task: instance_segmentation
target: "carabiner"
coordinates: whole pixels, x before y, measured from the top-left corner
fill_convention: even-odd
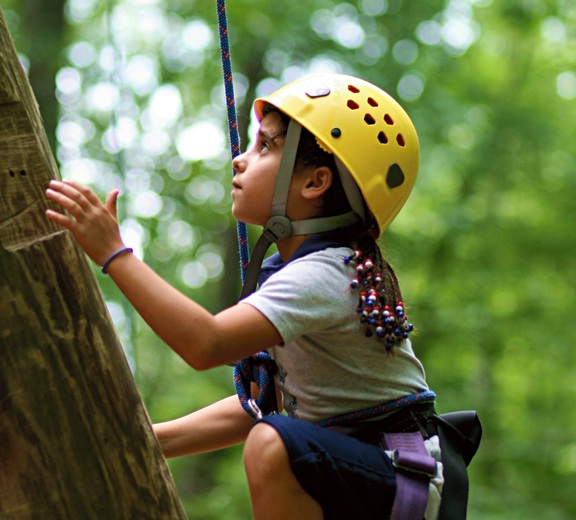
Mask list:
[[[247,400],[247,404],[251,412],[251,415],[256,419],[260,419],[264,416],[261,410],[257,404],[256,400],[252,398],[251,398]]]

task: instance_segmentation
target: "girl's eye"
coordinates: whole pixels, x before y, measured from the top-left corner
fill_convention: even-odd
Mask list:
[[[269,150],[269,147],[267,142],[260,142],[259,147],[259,152],[261,153],[265,152]]]

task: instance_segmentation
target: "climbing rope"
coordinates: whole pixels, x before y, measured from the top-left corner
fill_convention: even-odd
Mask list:
[[[276,365],[267,352],[261,352],[239,361],[235,364],[233,376],[236,389],[240,402],[246,412],[254,418],[277,411],[276,397],[273,378],[276,370]],[[226,98],[229,131],[232,160],[240,153],[237,118],[229,43],[225,0],[216,0],[220,40],[223,76]],[[249,263],[249,249],[246,224],[238,221],[237,228],[242,284],[246,283],[246,275]],[[254,400],[251,396],[251,382],[257,383],[259,390],[258,400]],[[237,174],[233,170],[233,175]]]
[[[275,389],[273,377],[278,367],[267,352],[260,352],[238,362],[234,368],[234,381],[236,389],[240,402],[247,413],[255,418],[259,418],[265,415],[277,412],[277,406]],[[259,395],[257,400],[252,399],[251,394],[251,382],[255,382],[259,389]]]
[[[236,107],[233,83],[233,78],[228,35],[228,29],[225,0],[216,0],[219,30],[223,77],[225,90],[231,151],[232,160],[238,155],[240,150],[240,144],[238,131]],[[249,253],[248,236],[246,224],[239,221],[237,224],[237,233],[239,248],[241,275],[242,284],[244,283],[249,262]],[[232,175],[236,175],[235,170]]]

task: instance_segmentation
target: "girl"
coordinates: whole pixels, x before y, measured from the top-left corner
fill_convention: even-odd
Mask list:
[[[256,420],[246,413],[235,395],[182,418],[153,426],[167,458],[217,449],[245,441],[244,458],[255,519],[318,519],[387,518],[395,501],[397,478],[393,462],[383,447],[383,432],[419,432],[419,437],[430,437],[434,394],[428,390],[423,369],[408,339],[412,326],[408,323],[395,275],[382,256],[376,241],[400,210],[412,189],[418,169],[419,147],[415,130],[405,111],[380,88],[357,78],[340,75],[327,75],[299,80],[256,102],[254,108],[261,125],[254,146],[233,160],[233,216],[244,222],[265,227],[254,254],[241,302],[214,315],[173,288],[133,255],[120,236],[116,215],[117,190],[111,191],[103,205],[90,189],[72,181],[51,181],[46,195],[69,213],[47,210],[47,217],[67,228],[86,252],[110,276],[153,330],[194,369],[203,370],[233,362],[266,349],[278,366],[275,379],[286,415],[270,414]],[[437,517],[442,476],[440,471],[432,480],[425,518]],[[271,242],[277,242],[278,253],[269,258],[260,272],[260,261]],[[259,271],[259,291],[251,292]]]

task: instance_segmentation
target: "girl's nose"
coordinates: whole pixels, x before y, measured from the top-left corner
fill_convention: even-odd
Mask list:
[[[245,153],[244,153],[237,156],[233,159],[232,164],[233,168],[237,173],[240,172],[240,173],[244,171],[246,167]]]

